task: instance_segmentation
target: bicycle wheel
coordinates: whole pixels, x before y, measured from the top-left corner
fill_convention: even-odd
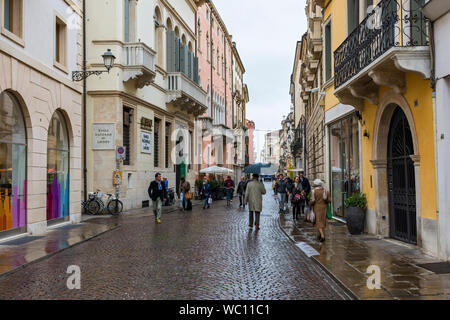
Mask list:
[[[96,215],[100,212],[101,208],[101,205],[98,200],[89,200],[86,207],[87,207],[87,213],[91,215]]]
[[[109,201],[107,207],[108,212],[113,215],[117,215],[121,213],[123,209],[123,205],[121,201],[117,199],[112,199],[114,200]]]

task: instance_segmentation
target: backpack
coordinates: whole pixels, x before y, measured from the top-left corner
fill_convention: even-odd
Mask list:
[[[231,180],[228,180],[226,183],[226,187],[229,188],[233,187],[232,186]]]

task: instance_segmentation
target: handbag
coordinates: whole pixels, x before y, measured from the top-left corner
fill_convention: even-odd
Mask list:
[[[327,203],[327,219],[331,220],[333,215],[332,214],[331,207],[330,203]]]
[[[208,204],[212,204],[212,200],[213,200],[211,196],[208,198]]]
[[[187,200],[191,200],[193,197],[193,193],[191,192],[187,192],[185,196],[183,197]]]

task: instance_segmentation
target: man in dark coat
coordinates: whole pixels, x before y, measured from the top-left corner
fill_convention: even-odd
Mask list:
[[[161,174],[156,172],[155,176],[155,180],[151,182],[150,187],[149,185],[148,192],[149,196],[152,200],[153,208],[153,212],[155,216],[155,219],[157,223],[161,223],[161,220],[162,204],[167,198],[167,191],[162,181],[161,180]]]
[[[240,203],[239,207],[241,207],[245,208],[244,198],[245,196],[245,192],[247,184],[247,180],[245,180],[245,177],[241,177],[241,181],[239,183],[237,188],[237,192],[239,196],[239,199]]]
[[[279,199],[280,213],[285,212],[285,208],[287,204],[287,185],[285,180],[283,174],[279,174],[279,180],[275,183],[274,190],[274,197]]]
[[[304,171],[300,171],[299,174],[299,182],[302,186],[302,192],[304,196],[300,206],[302,215],[304,214],[304,210],[306,205],[309,205],[308,195],[311,191],[311,186],[309,181],[304,175]]]

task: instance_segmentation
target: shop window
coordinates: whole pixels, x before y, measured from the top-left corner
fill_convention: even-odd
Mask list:
[[[353,115],[333,123],[329,126],[330,166],[331,181],[332,203],[332,209],[335,216],[345,217],[345,211],[344,202],[347,197],[360,192],[360,178],[359,147],[359,125],[357,116]]]
[[[61,113],[57,111],[54,114],[50,122],[47,141],[47,220],[53,220],[57,219],[68,218],[69,214],[69,143],[67,129],[65,121]]]
[[[0,96],[0,231],[25,228],[26,222],[26,164],[27,154],[25,121],[19,104],[14,96],[7,92],[3,92]]]

